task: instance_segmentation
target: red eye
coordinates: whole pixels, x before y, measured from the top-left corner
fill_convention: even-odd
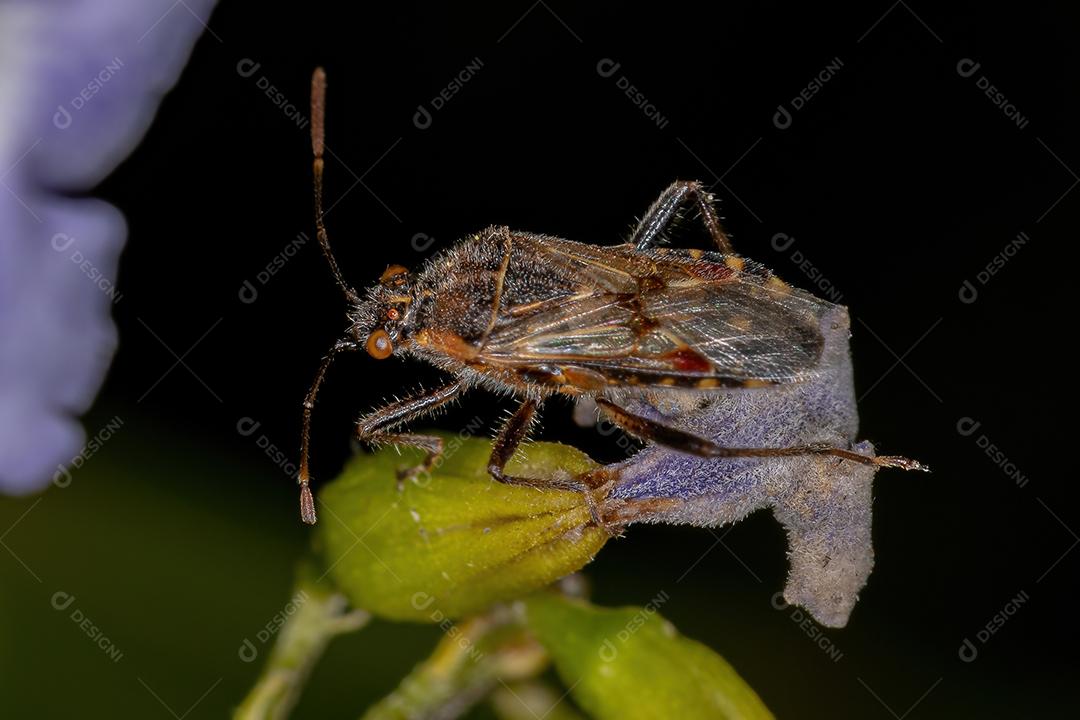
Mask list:
[[[395,308],[391,308],[387,310],[386,315],[388,319],[395,321],[399,319],[400,315],[399,311]]]
[[[390,356],[393,350],[391,341],[389,336],[383,329],[377,329],[370,334],[366,342],[365,348],[370,355],[376,359],[384,359]]]

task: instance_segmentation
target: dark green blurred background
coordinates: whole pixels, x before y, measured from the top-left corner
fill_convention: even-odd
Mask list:
[[[726,657],[780,717],[1042,717],[1076,710],[1075,530],[1080,524],[1058,384],[1072,371],[1063,343],[1072,282],[1061,252],[1074,241],[1078,195],[1067,194],[1077,166],[1074,17],[1053,3],[992,10],[979,5],[871,4],[857,8],[719,4],[624,8],[614,3],[529,5],[427,7],[405,3],[349,9],[322,2],[268,9],[226,1],[208,22],[222,42],[206,35],[143,145],[99,191],[128,216],[132,235],[122,260],[116,314],[122,343],[101,399],[85,423],[90,436],[118,417],[122,426],[70,481],[37,497],[0,500],[0,684],[4,717],[219,717],[243,697],[260,668],[237,654],[289,600],[292,572],[307,544],[289,475],[255,443],[262,434],[295,463],[300,403],[320,356],[343,329],[341,301],[311,241],[264,284],[257,274],[301,232],[311,233],[307,136],[256,84],[264,76],[304,113],[311,68],[324,63],[330,76],[328,142],[339,159],[328,166],[329,224],[346,276],[363,285],[392,261],[415,267],[429,253],[493,222],[600,243],[614,243],[668,181],[693,176],[713,184],[738,247],[797,285],[810,285],[792,257],[769,243],[785,232],[842,293],[855,318],[853,348],[865,438],[931,464],[932,476],[881,472],[875,488],[876,568],[847,628],[825,633],[840,659],[823,652],[791,613],[771,607],[786,574],[783,531],[764,513],[731,529],[633,528],[586,569],[597,603],[643,604],[665,589],[664,616]],[[437,628],[377,623],[332,645],[304,693],[297,717],[354,717],[389,689],[438,640]],[[384,397],[434,375],[425,369],[355,357],[340,362],[320,403],[315,430],[315,477],[332,478],[349,452],[349,422]],[[597,433],[571,428],[567,408],[550,407],[542,437],[573,442],[603,460],[621,452]],[[1032,239],[969,305],[958,301],[958,290],[1022,230]],[[1032,122],[1021,131],[956,66],[972,57]],[[780,130],[771,119],[835,57],[844,67]],[[420,130],[411,119],[475,57],[483,68]],[[493,425],[506,405],[478,392],[436,424],[451,431],[478,412]],[[629,77],[670,122],[660,129],[615,86],[618,75]],[[79,610],[123,653],[114,663],[70,617]],[[975,635],[1021,592],[1030,599],[984,644]],[[976,443],[983,434],[1029,479],[1021,488]],[[615,78],[599,77],[596,64],[607,57],[622,65]],[[956,432],[962,417],[983,423],[972,437]],[[959,658],[965,637],[979,648],[974,663]],[[240,302],[244,280],[257,284],[256,302]],[[244,417],[261,423],[254,437],[236,432]],[[260,63],[252,78],[236,72],[243,59]],[[176,359],[155,335],[185,360],[161,379]],[[56,592],[74,601],[54,610]]]

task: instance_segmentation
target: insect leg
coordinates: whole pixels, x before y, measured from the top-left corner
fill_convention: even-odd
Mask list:
[[[516,411],[503,425],[494,441],[488,465],[488,471],[494,479],[505,482],[504,468],[526,436],[535,419],[539,405],[537,401],[528,399],[521,403]]]
[[[517,448],[527,435],[534,421],[540,404],[534,400],[525,400],[501,428],[494,442],[488,466],[488,471],[492,478],[502,483],[530,487],[537,489],[557,489],[581,492],[589,509],[590,515],[595,524],[607,527],[602,521],[599,507],[593,494],[596,487],[591,473],[575,477],[557,478],[533,478],[507,475],[504,471],[506,465],[513,456]]]
[[[407,433],[392,433],[393,428],[434,410],[455,398],[465,388],[459,380],[438,388],[422,392],[387,405],[360,419],[356,426],[356,437],[362,442],[375,444],[384,443],[422,448],[427,453],[423,463],[404,472],[399,476],[399,480],[430,469],[443,450],[443,440],[435,436]]]
[[[646,250],[659,244],[663,232],[670,224],[680,207],[690,200],[695,202],[703,223],[721,253],[730,254],[733,250],[730,240],[722,228],[710,195],[699,181],[676,181],[667,188],[651,206],[636,228],[630,240],[637,250]]]
[[[639,522],[648,519],[666,511],[678,509],[681,501],[667,498],[643,498],[639,499],[621,501],[605,510],[605,523],[612,534],[620,534],[624,527],[633,522]]]
[[[599,408],[618,425],[637,437],[690,454],[711,458],[730,457],[772,457],[814,455],[829,455],[863,464],[912,470],[929,471],[927,467],[914,460],[896,456],[871,456],[823,444],[815,444],[782,448],[730,448],[720,446],[710,440],[695,435],[631,413],[603,398],[598,398],[596,402]]]
[[[596,398],[596,404],[614,423],[639,439],[653,442],[683,452],[703,457],[715,457],[717,450],[724,450],[713,442],[690,433],[634,414],[603,398]]]
[[[535,400],[525,400],[501,428],[494,442],[488,465],[488,471],[492,478],[502,483],[540,488],[553,488],[567,490],[580,490],[584,485],[574,478],[561,479],[557,478],[546,479],[522,477],[506,475],[504,471],[505,466],[513,456],[517,448],[524,439],[534,421],[539,405]]]

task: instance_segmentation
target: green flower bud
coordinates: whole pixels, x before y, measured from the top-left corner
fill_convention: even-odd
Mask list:
[[[773,717],[754,692],[725,660],[706,646],[681,636],[656,610],[667,596],[662,592],[655,601],[642,608],[604,609],[551,593],[540,593],[526,600],[527,623],[551,655],[558,674],[578,704],[595,720],[625,720],[668,717],[684,720],[727,718],[769,718]]]
[[[354,459],[339,478],[326,486],[319,495],[321,520],[315,539],[331,578],[354,605],[389,619],[437,622],[478,612],[497,602],[514,599],[539,589],[587,564],[608,538],[606,531],[593,525],[582,493],[505,485],[493,480],[486,471],[492,444],[485,440],[446,435],[445,451],[430,472],[398,483],[396,471],[417,465],[423,458],[421,452],[398,452],[392,448]],[[506,469],[512,475],[541,478],[572,475],[596,467],[588,457],[571,447],[547,443],[526,445]]]

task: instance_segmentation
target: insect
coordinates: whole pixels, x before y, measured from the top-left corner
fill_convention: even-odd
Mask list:
[[[626,406],[642,399],[650,406],[692,403],[705,396],[808,381],[820,371],[824,342],[820,328],[821,317],[837,306],[781,282],[765,266],[735,254],[704,186],[692,181],[675,182],[652,204],[626,244],[597,246],[494,226],[464,239],[426,262],[417,273],[392,264],[363,296],[346,283],[331,250],[322,212],[325,75],[320,67],[312,78],[312,146],[317,239],[348,304],[348,329],[324,357],[304,404],[299,479],[302,521],[316,522],[308,462],[312,408],[330,362],[341,352],[365,350],[372,358],[411,357],[429,362],[453,376],[446,384],[386,405],[357,421],[356,436],[361,442],[420,447],[427,454],[422,464],[403,473],[407,476],[430,467],[443,449],[437,436],[401,432],[401,426],[448,403],[472,387],[512,394],[521,403],[496,436],[487,470],[498,481],[536,486],[542,481],[506,475],[505,466],[527,434],[543,402],[555,394],[592,402],[607,419],[637,438],[690,455],[712,458],[824,455],[867,465],[923,470],[918,462],[900,457],[866,455],[850,448],[818,443],[785,447],[724,447],[707,438]],[[664,232],[685,206],[693,204],[717,249],[709,251],[662,248]],[[593,476],[546,482],[562,487],[586,489],[611,480],[601,472]]]

